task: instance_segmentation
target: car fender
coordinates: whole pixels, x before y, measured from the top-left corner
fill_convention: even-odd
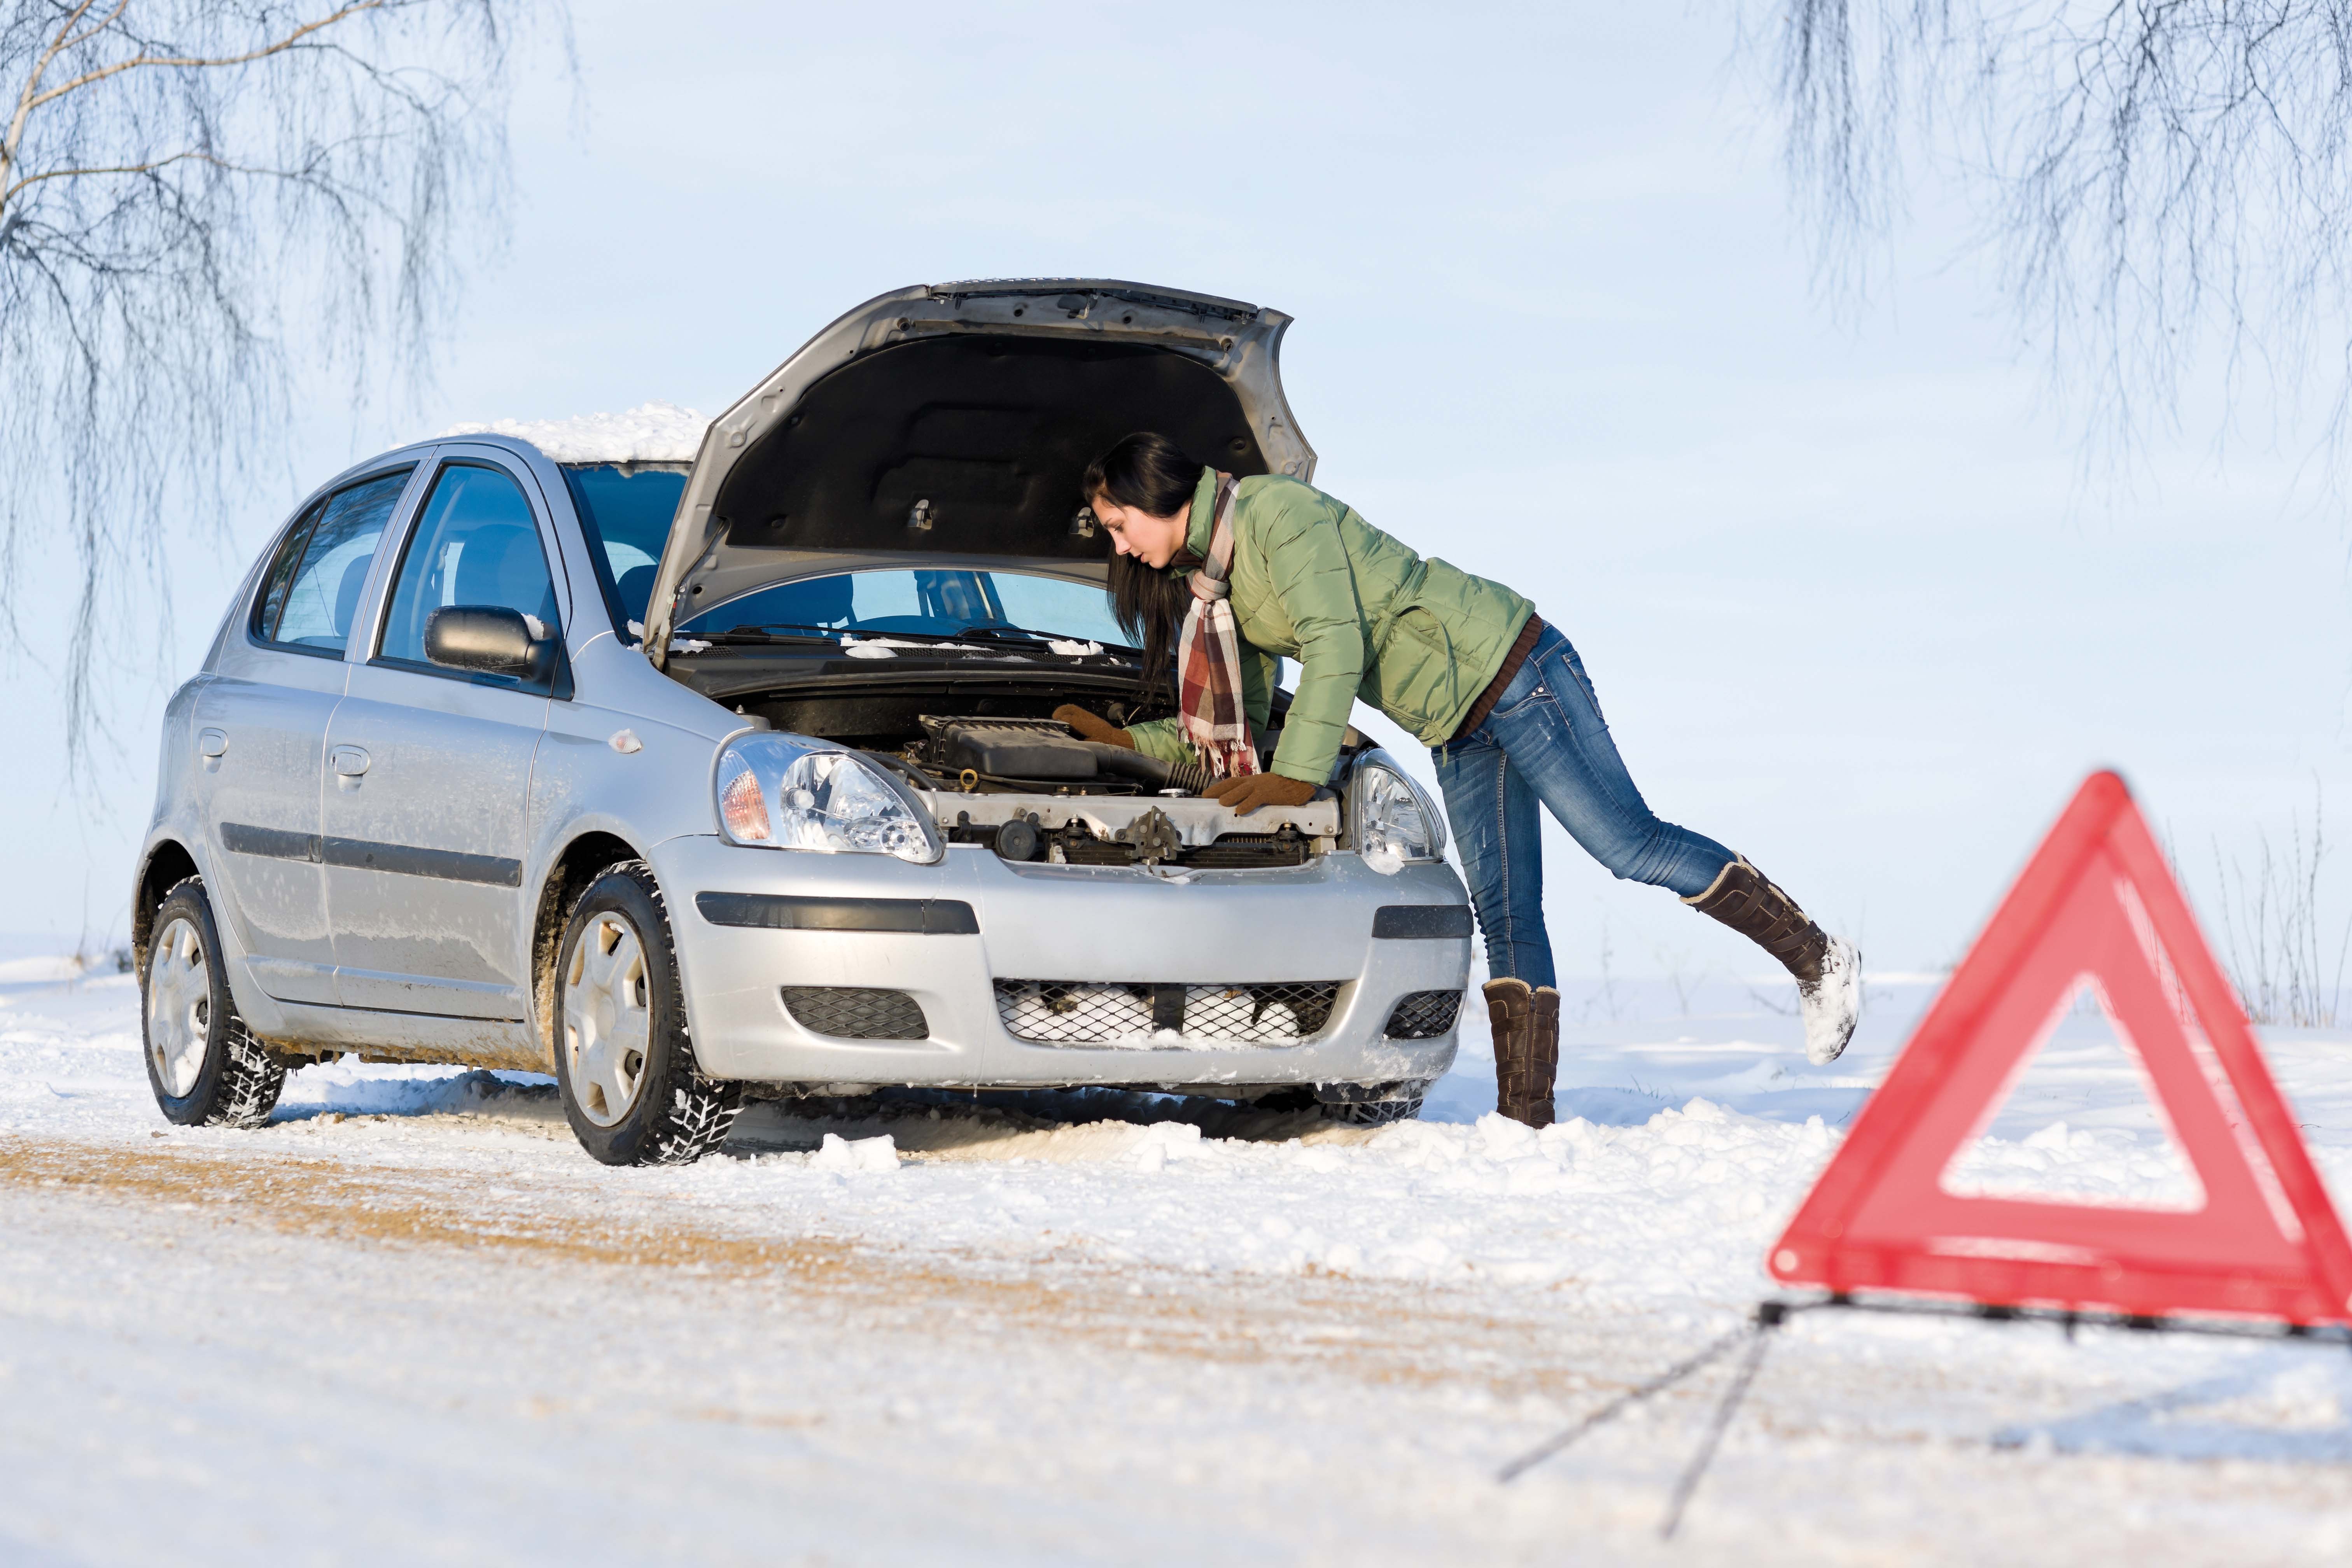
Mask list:
[[[192,770],[205,765],[198,756],[193,718],[198,694],[215,678],[206,670],[183,683],[169,700],[162,721],[156,797],[149,826],[137,858],[131,894],[132,944],[143,974],[145,951],[152,931],[148,927],[151,895],[159,897],[168,888],[149,886],[159,856],[174,852],[184,857],[205,885],[207,898],[215,900],[216,940],[238,1013],[257,1035],[267,1037],[284,1026],[283,1013],[252,976],[236,922],[226,918],[216,904],[225,883],[215,874]]]

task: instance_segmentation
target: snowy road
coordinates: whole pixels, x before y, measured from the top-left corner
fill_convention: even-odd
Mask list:
[[[1559,1126],[1540,1136],[1489,1120],[1492,1068],[1474,1043],[1423,1123],[1370,1132],[1112,1096],[1044,1096],[991,1108],[911,1103],[824,1122],[755,1112],[724,1157],[682,1171],[605,1171],[577,1152],[545,1085],[509,1077],[338,1066],[298,1074],[274,1126],[257,1134],[166,1129],[146,1096],[127,980],[61,981],[23,962],[0,973],[0,1562],[1388,1563],[1783,1562],[2317,1563],[2352,1553],[2352,1360],[2335,1351],[2131,1337],[1820,1314],[1784,1330],[1675,1543],[1653,1537],[1665,1495],[1729,1373],[1721,1366],[1504,1489],[1491,1479],[1502,1461],[1727,1329],[1767,1289],[1758,1261],[1929,990],[1885,984],[1857,1049],[1827,1074],[1805,1069],[1792,1024],[1727,984],[1677,1005],[1671,991],[1573,994]],[[2163,1203],[2182,1180],[2127,1068],[2089,1018],[2072,1021],[1961,1173],[1971,1183]],[[2273,1035],[2269,1052],[2336,1193],[2352,1192],[2352,1042]]]

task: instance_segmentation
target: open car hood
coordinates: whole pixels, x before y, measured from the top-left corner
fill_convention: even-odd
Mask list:
[[[663,666],[676,619],[769,583],[861,566],[930,563],[1023,569],[1097,583],[1106,581],[1108,538],[1080,508],[1078,483],[1086,463],[1130,431],[1158,429],[1199,459],[1240,475],[1277,472],[1309,479],[1316,458],[1294,422],[1278,382],[1278,345],[1291,317],[1234,300],[1113,280],[981,281],[907,288],[872,300],[827,326],[708,427],[673,521],[648,604],[645,649]]]

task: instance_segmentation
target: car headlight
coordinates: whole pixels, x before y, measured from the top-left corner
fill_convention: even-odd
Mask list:
[[[945,849],[930,815],[906,783],[853,752],[814,749],[773,732],[739,736],[722,750],[713,776],[715,801],[721,833],[730,842],[749,847],[891,855],[918,864],[936,863]]]
[[[1405,863],[1441,859],[1446,840],[1444,820],[1436,807],[1404,773],[1386,760],[1365,759],[1358,762],[1349,785],[1350,835],[1354,847],[1375,869],[1392,872]]]

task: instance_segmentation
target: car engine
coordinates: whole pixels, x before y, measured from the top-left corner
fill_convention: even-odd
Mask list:
[[[1328,789],[1299,807],[1267,807],[1243,818],[1200,794],[1209,781],[1194,764],[1172,764],[1129,749],[1082,740],[1066,724],[1045,716],[1065,694],[1034,688],[971,691],[932,687],[851,693],[772,689],[738,698],[739,710],[788,732],[819,736],[856,749],[894,770],[923,796],[950,843],[986,845],[1009,862],[1081,867],[1145,867],[1163,872],[1272,869],[1303,866],[1339,846],[1343,830],[1340,801]],[[1154,714],[1114,700],[1103,704],[1112,722],[1121,725]]]
[[[1080,740],[1058,721],[997,717],[958,718],[923,715],[923,737],[890,758],[932,795],[933,809],[951,842],[986,842],[1006,859],[1085,866],[1162,866],[1197,869],[1249,869],[1301,865],[1329,847],[1337,828],[1337,808],[1310,814],[1308,821],[1285,821],[1265,832],[1223,832],[1235,819],[1216,803],[1199,798],[1208,776],[1198,765],[1169,763],[1125,747]]]

